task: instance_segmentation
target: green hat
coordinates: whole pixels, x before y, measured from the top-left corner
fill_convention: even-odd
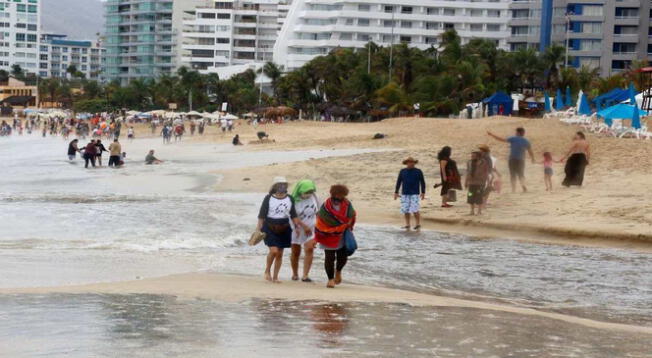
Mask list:
[[[295,201],[296,202],[301,200],[301,195],[305,194],[306,192],[315,191],[316,191],[316,187],[315,183],[311,180],[307,179],[305,179],[296,183],[293,190],[292,195],[292,196]]]

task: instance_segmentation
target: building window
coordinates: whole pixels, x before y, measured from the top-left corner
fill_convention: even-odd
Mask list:
[[[496,32],[500,31],[501,26],[498,24],[487,24],[486,27],[486,31],[491,32]]]
[[[359,4],[358,7],[358,11],[361,11],[366,12],[370,11],[370,5],[368,4]]]
[[[413,12],[413,7],[409,6],[402,6],[401,9],[401,13],[406,14],[412,14]]]
[[[412,37],[410,36],[400,36],[400,42],[403,43],[411,43],[412,41]]]

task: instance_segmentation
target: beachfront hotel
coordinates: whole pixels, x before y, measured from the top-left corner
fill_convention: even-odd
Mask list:
[[[182,40],[180,34],[184,18],[198,6],[205,4],[205,0],[108,0],[105,5],[105,45],[106,49],[105,76],[110,80],[118,79],[121,83],[125,84],[134,79],[141,78],[150,78],[173,73],[180,61],[180,53],[179,46]]]
[[[66,35],[56,34],[42,34],[40,42],[39,69],[39,76],[45,78],[70,78],[71,74],[67,71],[72,65],[78,71],[84,74],[85,78],[95,80],[102,80],[102,60],[105,55],[105,50],[100,41],[82,40],[69,40]]]
[[[514,0],[510,6],[510,34],[508,41],[511,51],[526,47],[533,47],[541,51],[553,43],[569,47],[569,65],[577,68],[584,66],[599,68],[602,76],[608,76],[627,69],[634,60],[643,60],[652,59],[652,29],[650,22],[652,15],[650,1],[632,0],[577,0],[573,1],[563,0],[523,1]]]
[[[218,73],[221,78],[225,78],[237,72],[241,72],[249,68],[257,69],[266,62],[273,60],[273,49],[284,22],[290,6],[288,2],[276,0],[252,0],[248,1],[228,0],[217,0],[208,2],[207,6],[196,8],[193,19],[184,21],[182,64],[204,73]]]
[[[11,71],[12,65],[18,65],[26,72],[37,73],[39,64],[39,46],[40,14],[40,0],[5,0],[0,2],[0,70]]]
[[[335,0],[295,0],[274,49],[274,61],[288,70],[296,69],[317,56],[326,54],[336,47],[362,48],[371,42],[384,46],[388,46],[403,43],[423,49],[438,45],[439,36],[446,30],[455,29],[465,44],[473,38],[483,38],[493,40],[499,48],[507,49],[509,10],[510,0],[447,1],[435,0],[426,1],[410,0],[375,1],[361,0],[346,2]]]

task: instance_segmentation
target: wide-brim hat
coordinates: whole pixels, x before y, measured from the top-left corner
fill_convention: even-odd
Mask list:
[[[273,183],[274,184],[282,183],[286,183],[287,184],[288,182],[286,178],[282,176],[278,176],[274,178]]]
[[[407,158],[402,162],[404,165],[409,163],[412,162],[415,164],[419,164],[417,163],[420,162],[412,157],[409,157]]]
[[[490,152],[490,147],[488,145],[484,144],[480,145],[476,148],[479,150],[486,153]]]

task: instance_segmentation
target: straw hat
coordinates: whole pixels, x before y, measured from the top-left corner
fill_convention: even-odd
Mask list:
[[[488,145],[484,144],[478,146],[478,149],[483,152],[488,153],[490,152],[490,149]]]
[[[286,178],[282,176],[278,176],[274,178],[273,183],[274,184],[282,183],[286,183],[287,184],[288,182]]]
[[[414,158],[410,156],[411,157],[406,158],[402,163],[405,165],[409,163],[409,162],[413,162],[414,164],[418,164],[419,161],[414,159]]]

